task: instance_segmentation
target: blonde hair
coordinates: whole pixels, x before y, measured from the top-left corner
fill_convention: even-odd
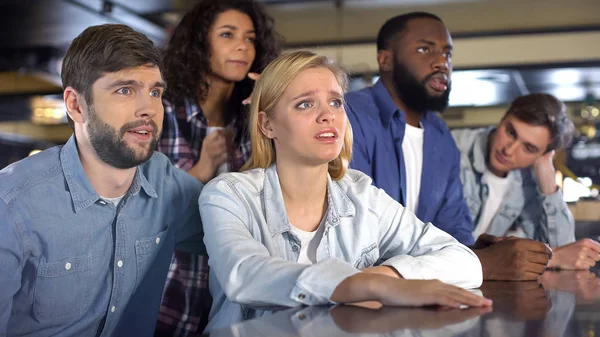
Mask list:
[[[345,93],[348,83],[348,77],[342,67],[325,56],[321,56],[308,51],[298,51],[290,53],[283,54],[270,63],[265,69],[256,83],[252,96],[252,102],[250,108],[249,129],[252,147],[252,152],[250,158],[241,169],[241,171],[257,168],[266,168],[272,165],[276,159],[273,141],[264,135],[259,126],[258,116],[260,111],[264,111],[271,120],[274,116],[274,108],[281,98],[290,83],[301,71],[311,68],[324,68],[329,70],[333,73]],[[340,154],[333,160],[329,162],[328,171],[333,180],[342,179],[348,168],[352,153],[352,130],[348,120]]]

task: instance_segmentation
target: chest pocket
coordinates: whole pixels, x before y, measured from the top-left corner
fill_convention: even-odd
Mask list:
[[[54,320],[60,319],[80,314],[86,311],[89,307],[91,302],[92,260],[91,254],[89,254],[54,262],[41,261],[38,267],[37,277],[35,283],[33,312],[35,317],[41,321]]]
[[[367,247],[362,250],[357,260],[355,261],[354,266],[358,269],[362,269],[370,267],[374,265],[378,261],[379,257],[379,250],[375,248],[377,248],[377,244],[373,243]]]
[[[154,235],[138,239],[135,243],[136,263],[137,272],[136,275],[136,285],[138,285],[144,277],[150,266],[154,260],[159,249],[165,244],[166,238],[169,228],[167,224],[166,229]]]

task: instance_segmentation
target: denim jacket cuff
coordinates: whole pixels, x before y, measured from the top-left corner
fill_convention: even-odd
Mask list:
[[[329,258],[306,268],[300,275],[290,295],[291,299],[301,304],[310,305],[315,305],[336,304],[330,298],[339,284],[347,278],[361,272],[356,268],[347,262],[337,259]]]

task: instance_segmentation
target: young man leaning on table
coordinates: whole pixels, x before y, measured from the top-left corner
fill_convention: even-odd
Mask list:
[[[566,106],[551,94],[536,93],[519,97],[514,100],[497,127],[474,129],[453,130],[452,134],[461,152],[461,177],[464,195],[476,225],[473,232],[475,237],[483,235],[490,244],[503,241],[504,237],[513,235],[532,239],[549,244],[554,251],[547,267],[565,269],[587,269],[595,265],[600,258],[600,243],[590,239],[575,241],[574,220],[556,183],[553,162],[554,151],[567,147],[572,138],[574,127],[567,114]]]

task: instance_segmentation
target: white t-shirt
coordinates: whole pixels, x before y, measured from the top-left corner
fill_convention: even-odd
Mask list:
[[[324,226],[325,225],[321,224],[318,229],[312,232],[308,232],[297,228],[291,224],[291,232],[299,238],[301,245],[298,259],[297,263],[308,264],[315,264],[316,262],[317,249],[323,235],[323,230]]]
[[[227,161],[222,164],[218,168],[215,176],[218,176],[220,173],[229,172],[228,162]],[[225,127],[215,126],[209,126],[207,129],[207,136],[211,133],[217,130],[221,130],[226,129]]]
[[[402,144],[403,155],[405,163],[405,173],[407,178],[406,183],[407,187],[405,204],[404,207],[413,213],[417,211],[421,180],[423,160],[423,152],[424,130],[423,128],[419,128],[406,124],[405,133]]]
[[[113,198],[103,197],[101,197],[104,201],[112,203],[116,206],[114,207],[118,206],[119,202],[121,201],[124,196],[125,195],[121,195],[121,196]]]
[[[481,214],[479,218],[479,221],[473,233],[474,237],[476,238],[485,233],[489,227],[491,222],[496,215],[502,203],[508,189],[509,181],[508,177],[502,178],[495,175],[486,169],[481,180],[486,181],[489,189],[488,197]]]

